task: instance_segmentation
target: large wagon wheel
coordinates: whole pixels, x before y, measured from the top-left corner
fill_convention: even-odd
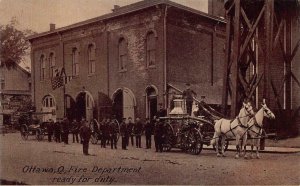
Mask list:
[[[37,128],[36,131],[36,138],[39,142],[40,141],[44,139],[44,134],[41,128]]]
[[[173,128],[170,124],[166,124],[165,128],[165,132],[163,140],[163,151],[169,152],[170,151],[172,147],[172,143],[173,135],[174,135]]]
[[[21,136],[23,140],[27,140],[28,139],[29,131],[28,130],[28,126],[24,124],[22,126],[21,124],[20,130]]]
[[[99,138],[99,134],[97,132],[93,132],[91,136],[91,143],[93,144],[97,144]]]
[[[202,136],[199,130],[195,129],[194,129],[190,131],[188,136],[188,140],[189,152],[191,152],[191,153],[196,155],[200,154],[200,153],[202,150],[203,149]]]

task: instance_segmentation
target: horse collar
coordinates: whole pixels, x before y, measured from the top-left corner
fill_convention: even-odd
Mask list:
[[[244,126],[241,121],[239,117],[237,117],[237,119],[239,126],[244,127],[242,128],[247,128],[247,126]]]

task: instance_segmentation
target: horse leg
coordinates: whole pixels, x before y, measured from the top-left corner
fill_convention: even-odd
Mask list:
[[[251,142],[251,156],[249,157],[254,158],[253,150],[254,148],[255,139],[252,139]]]
[[[246,147],[247,143],[247,133],[245,133],[243,137],[242,145],[244,148],[244,158],[247,159]]]
[[[222,136],[215,135],[215,137],[214,137],[216,141],[215,146],[217,154],[217,157],[220,157],[221,155],[219,152],[219,138]]]
[[[226,157],[225,152],[224,146],[225,144],[226,137],[224,136],[222,136],[221,140],[221,144],[222,156],[225,157]]]
[[[256,142],[256,149],[257,147],[256,152],[256,158],[259,159],[260,159],[259,151],[260,145],[260,139],[258,138]]]
[[[240,145],[240,140],[238,136],[236,136],[236,147],[237,151],[235,157],[237,160],[239,157],[240,150],[240,146],[239,143]]]

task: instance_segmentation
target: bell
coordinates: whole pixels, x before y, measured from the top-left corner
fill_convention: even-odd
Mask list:
[[[169,115],[174,116],[184,116],[188,114],[185,112],[183,108],[184,108],[184,100],[182,99],[176,99],[172,100],[174,101],[174,107],[169,114]]]

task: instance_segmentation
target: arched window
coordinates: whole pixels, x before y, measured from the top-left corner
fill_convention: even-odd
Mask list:
[[[123,38],[122,37],[119,41],[118,51],[119,53],[119,70],[126,70],[127,60],[127,44],[125,39]]]
[[[95,46],[92,44],[91,43],[88,47],[88,73],[90,74],[94,74],[95,72]]]
[[[156,65],[155,64],[155,59],[156,47],[155,45],[156,41],[155,43],[156,38],[154,33],[153,32],[149,32],[146,37],[146,55],[147,67],[152,66]]]
[[[51,79],[52,78],[55,76],[55,71],[56,61],[55,56],[53,52],[51,52],[49,56],[49,69],[50,75],[49,73]]]
[[[78,76],[79,74],[79,55],[78,50],[77,48],[73,48],[72,51],[72,72],[73,76]]]
[[[55,106],[55,102],[53,97],[51,96],[46,96],[45,98],[44,96],[43,103],[43,107],[48,108],[56,107]]]
[[[45,79],[45,66],[46,68],[45,60],[45,56],[43,55],[41,55],[40,60],[40,79],[41,81]]]

